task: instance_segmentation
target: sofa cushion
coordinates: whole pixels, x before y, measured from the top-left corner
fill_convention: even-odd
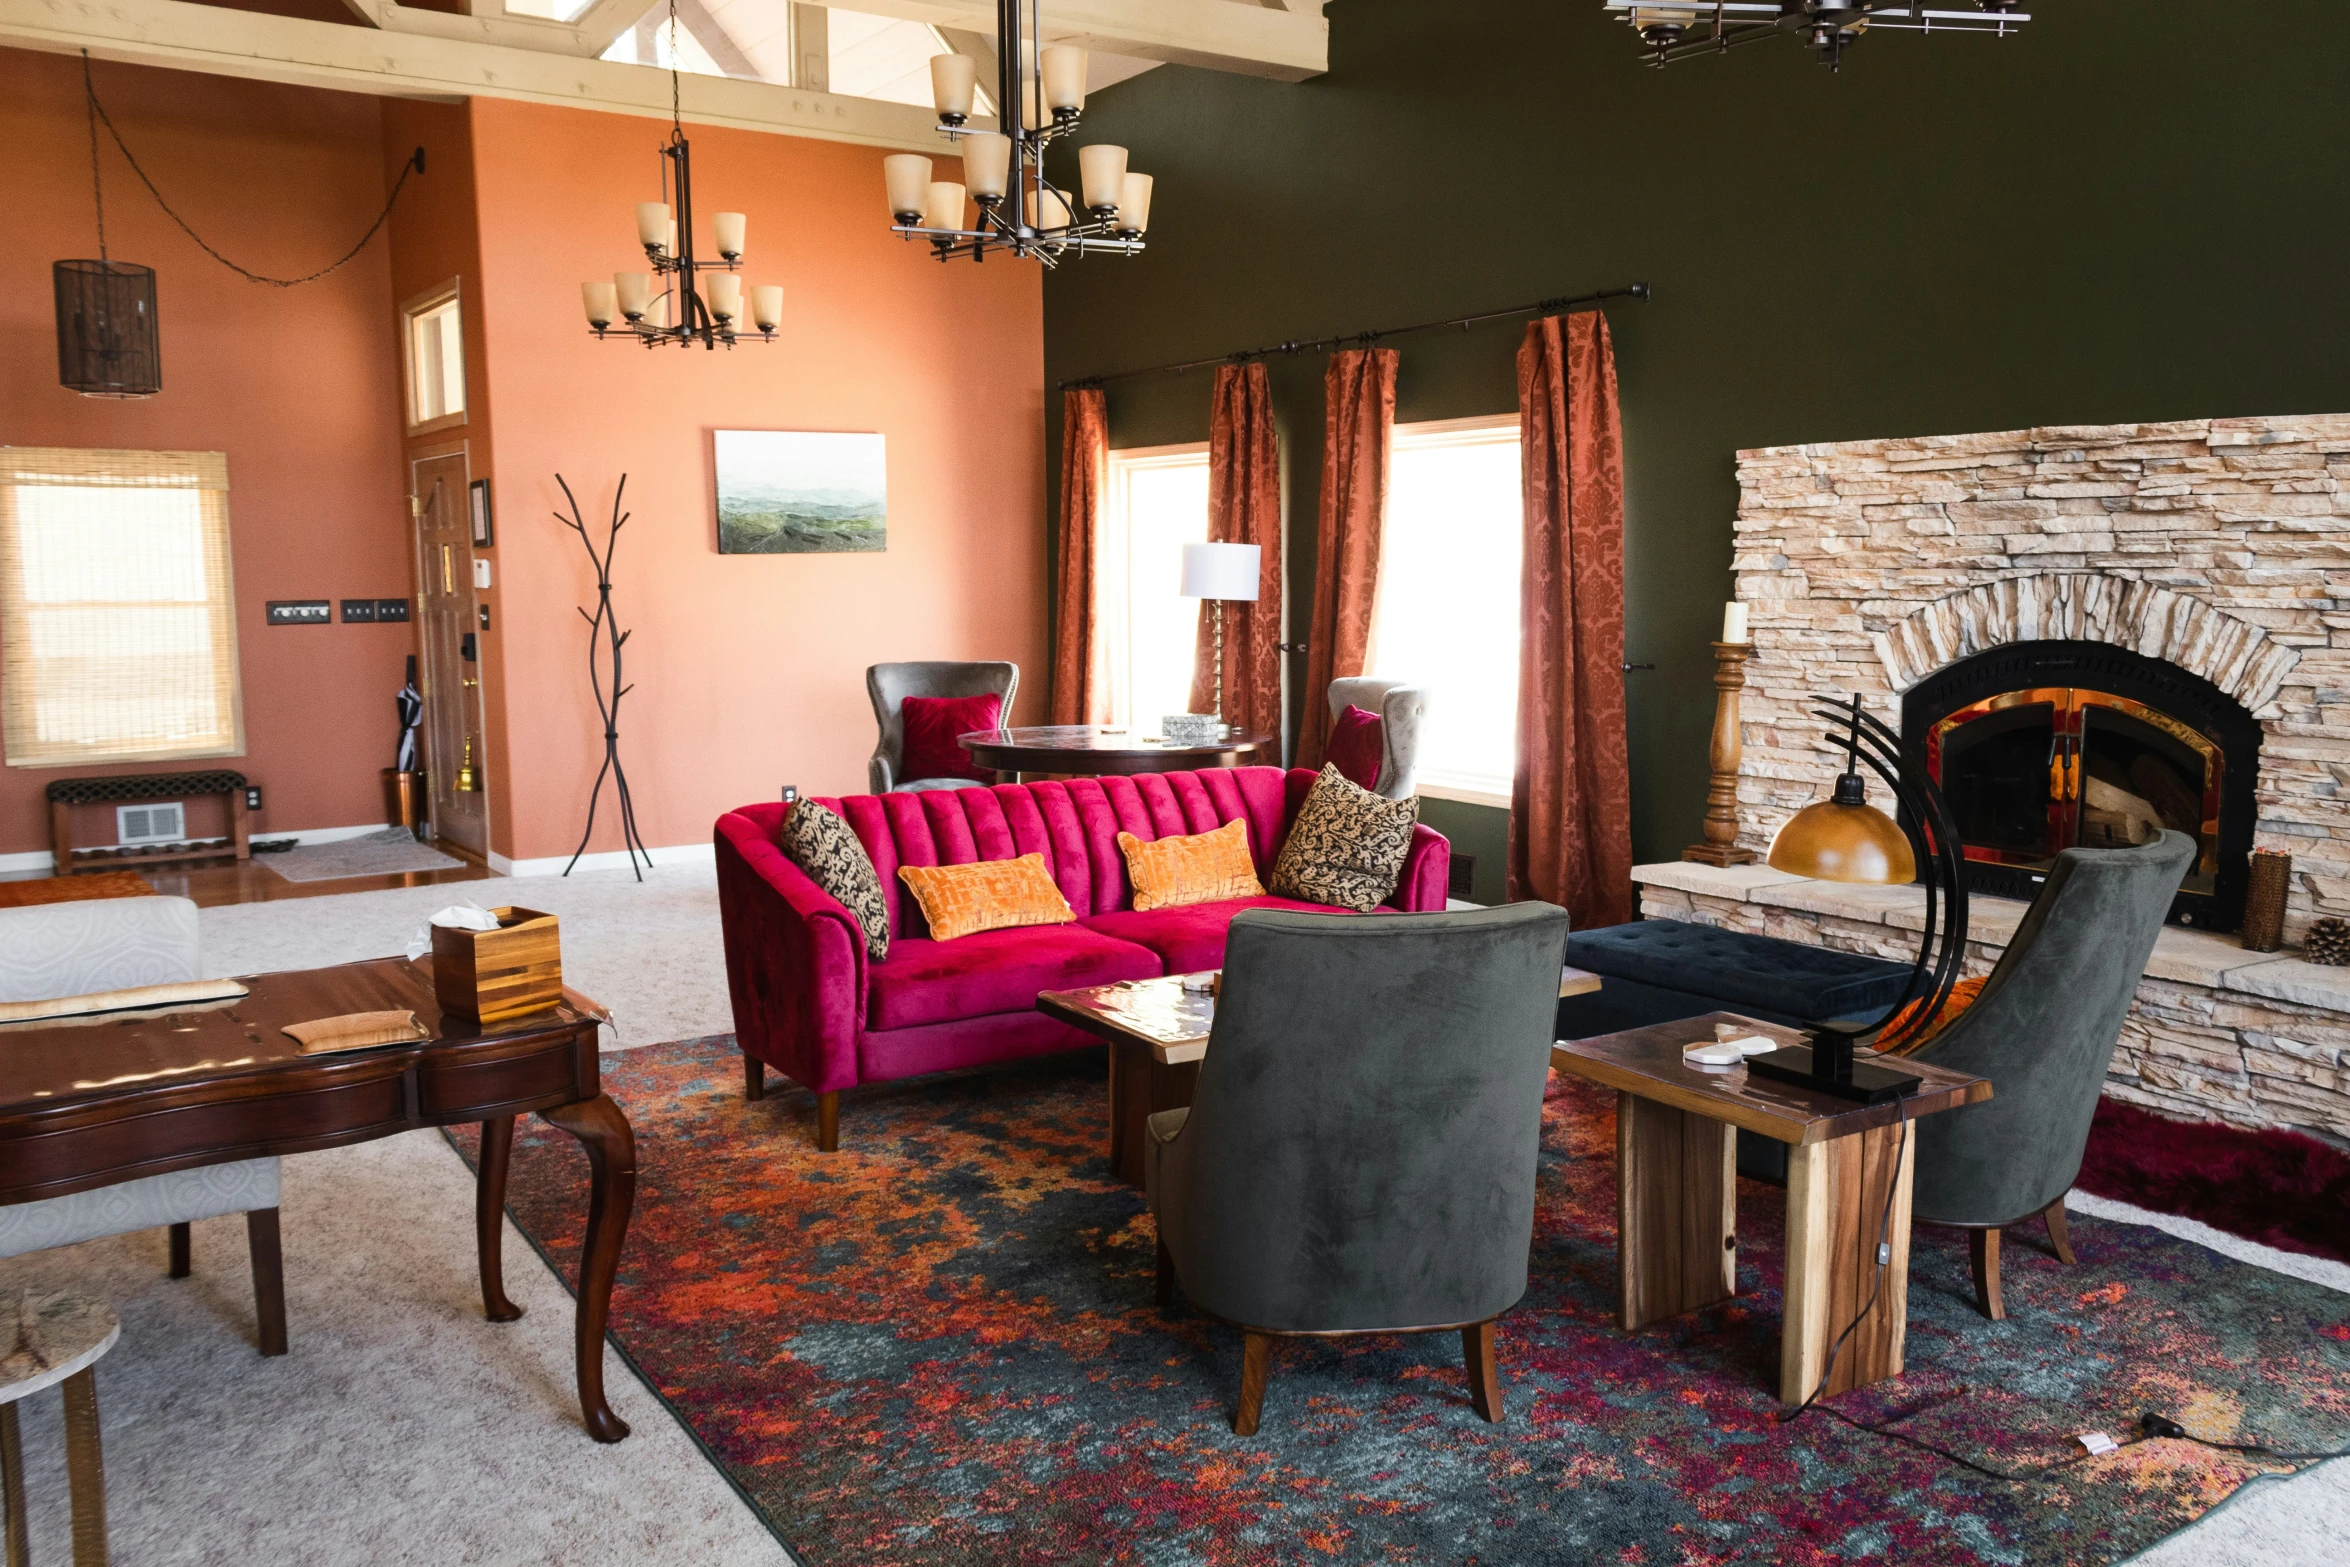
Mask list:
[[[1325,764],[1304,799],[1276,864],[1270,886],[1275,894],[1368,913],[1394,893],[1412,844],[1419,806],[1416,796],[1390,802],[1348,780],[1334,764]]]
[[[1077,916],[1054,882],[1041,852],[1015,858],[940,866],[901,865],[899,875],[913,893],[931,937],[944,941],[995,929],[1070,923]]]
[[[1089,917],[1080,923],[1086,929],[1149,949],[1158,956],[1168,974],[1197,972],[1222,967],[1227,928],[1233,916],[1245,909],[1258,908],[1333,915],[1342,912],[1323,905],[1267,895],[1141,911],[1125,911]]]
[[[1236,819],[1210,832],[1146,841],[1121,830],[1116,839],[1128,869],[1134,910],[1146,910],[1264,895],[1251,858],[1245,819]]]
[[[1742,1005],[1809,1020],[1867,1016],[1893,1005],[1907,984],[1912,965],[1666,918],[1651,919],[1574,934],[1568,941],[1567,963],[1600,974],[1720,999],[1732,1011]]]
[[[867,1026],[871,1029],[894,1029],[1032,1009],[1040,991],[1078,988],[1161,975],[1161,960],[1150,949],[1075,925],[1021,927],[981,932],[948,942],[902,938],[893,943],[888,961],[868,966]]]
[[[841,904],[860,925],[871,961],[886,959],[890,935],[885,898],[879,876],[860,840],[840,816],[809,799],[794,802],[785,817],[779,843],[785,854],[825,892]]]

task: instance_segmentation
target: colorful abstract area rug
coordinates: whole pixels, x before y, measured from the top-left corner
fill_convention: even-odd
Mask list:
[[[1742,1187],[1740,1299],[1634,1335],[1616,1329],[1613,1099],[1564,1080],[1552,1089],[1529,1294],[1498,1332],[1508,1420],[1488,1426],[1469,1408],[1456,1335],[1279,1344],[1258,1436],[1232,1435],[1239,1334],[1195,1313],[1153,1308],[1154,1237],[1143,1199],[1108,1173],[1102,1057],[1090,1053],[859,1091],[844,1103],[840,1152],[814,1152],[812,1100],[794,1090],[745,1103],[738,1055],[723,1037],[605,1056],[605,1082],[635,1126],[641,1184],[614,1305],[613,1337],[803,1565],[1392,1562],[2104,1564],[2130,1556],[2286,1462],[2160,1438],[2088,1458],[2076,1438],[2086,1428],[2128,1437],[2143,1411],[2165,1412],[2202,1437],[2306,1455],[2350,1444],[2350,1296],[2241,1264],[2147,1228],[2075,1219],[2078,1266],[2062,1267],[2021,1231],[2008,1244],[2005,1323],[1973,1311],[1963,1237],[1921,1229],[1913,1253],[1907,1375],[1833,1402],[1862,1431],[1817,1411],[1785,1424],[1775,1399],[1782,1194]],[[528,1121],[519,1129],[509,1197],[518,1222],[567,1279],[575,1275],[586,1167],[569,1137]]]

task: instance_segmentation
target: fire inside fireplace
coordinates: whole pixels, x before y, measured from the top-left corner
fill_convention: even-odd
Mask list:
[[[2260,728],[2249,712],[2215,686],[2173,665],[2100,642],[2037,642],[2009,645],[1950,666],[1914,687],[1904,698],[1904,743],[1944,790],[1963,843],[1971,889],[2030,899],[2057,853],[2071,847],[2127,847],[2174,829],[2196,839],[2199,851],[2170,914],[2177,923],[2218,930],[2233,930],[2240,921],[2253,827]]]

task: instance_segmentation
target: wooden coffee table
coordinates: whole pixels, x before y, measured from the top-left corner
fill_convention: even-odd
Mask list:
[[[1183,989],[1184,978],[1204,979],[1214,972],[1194,976],[1176,975],[1038,995],[1037,1009],[1105,1040],[1109,1046],[1110,1160],[1119,1179],[1132,1186],[1144,1185],[1143,1151],[1148,1117],[1162,1111],[1191,1105],[1200,1064],[1207,1051],[1214,1015],[1213,996]],[[1587,994],[1602,988],[1599,975],[1574,968],[1563,969],[1559,996]]]
[[[1714,1024],[1728,1022],[1786,1044],[1801,1044],[1801,1031],[1721,1012],[1555,1046],[1553,1068],[1617,1090],[1619,1211],[1619,1322],[1626,1331],[1728,1299],[1736,1293],[1736,1130],[1742,1128],[1789,1144],[1785,1275],[1779,1398],[1801,1404],[1828,1374],[1827,1396],[1900,1374],[1903,1365],[1915,1127],[1902,1131],[1903,1105],[1909,1120],[1992,1098],[1991,1081],[1904,1058],[1900,1068],[1925,1080],[1906,1101],[1864,1105],[1751,1076],[1743,1066],[1711,1072],[1682,1064],[1683,1045],[1714,1038]],[[1880,1286],[1875,1256],[1890,1194],[1889,1259]],[[1830,1348],[1872,1298],[1876,1298],[1829,1369]]]

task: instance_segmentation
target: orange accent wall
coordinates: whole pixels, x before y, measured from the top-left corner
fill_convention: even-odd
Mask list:
[[[862,672],[877,660],[1006,657],[1022,664],[1021,718],[1035,719],[1044,697],[1042,283],[1033,262],[942,265],[889,234],[877,149],[690,125],[697,211],[747,213],[746,283],[782,282],[788,319],[775,344],[690,352],[594,341],[585,325],[578,284],[641,265],[633,204],[659,195],[658,149],[669,127],[656,120],[491,100],[470,104],[479,220],[487,402],[496,420],[493,676],[503,687],[504,730],[491,754],[510,774],[510,809],[493,815],[492,844],[515,859],[567,854],[577,843],[601,752],[578,606],[593,605],[594,577],[576,535],[552,519],[562,472],[596,526],[626,472],[628,512],[613,573],[631,683],[619,726],[641,834],[650,846],[707,842],[716,816],[794,781],[810,793],[861,792],[875,732]],[[889,545],[880,554],[723,556],[717,552],[711,431],[722,428],[883,431],[889,439]],[[621,843],[608,788],[590,852]]]
[[[401,596],[409,587],[387,251],[380,239],[329,280],[284,291],[245,281],[202,253],[158,208],[109,142],[103,150],[110,255],[157,268],[164,390],[151,400],[85,399],[57,385],[50,262],[97,254],[80,60],[0,48],[0,144],[12,149],[0,190],[11,218],[0,269],[0,442],[25,445],[218,450],[227,454],[248,752],[242,759],[163,765],[168,769],[232,766],[267,790],[256,832],[383,822],[386,814],[378,770],[390,762],[395,735],[392,701],[411,634],[405,625],[266,628],[266,599]],[[383,205],[380,103],[369,97],[99,62],[99,94],[146,168],[198,231],[244,265],[279,275],[307,273],[340,255]],[[46,782],[79,770],[0,767],[0,854],[47,848]],[[112,842],[112,814],[92,812],[80,829],[84,843]],[[219,832],[216,808],[192,802],[190,831]]]

